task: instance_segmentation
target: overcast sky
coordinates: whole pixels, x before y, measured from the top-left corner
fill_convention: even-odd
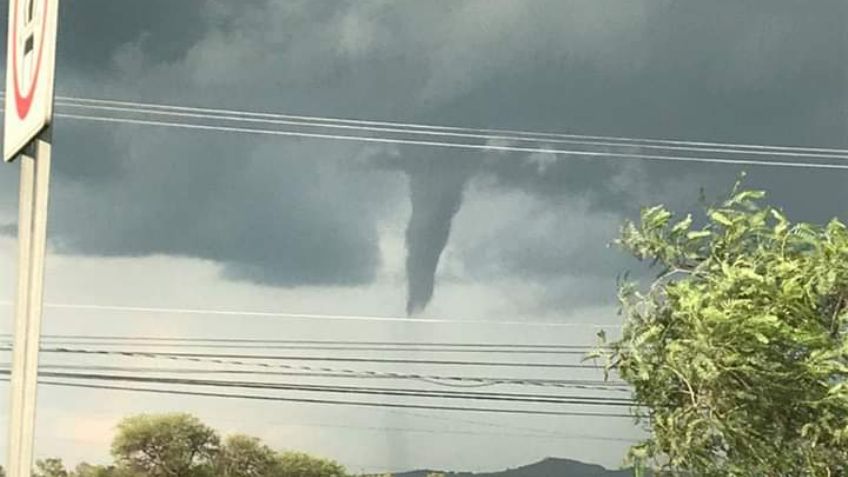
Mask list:
[[[615,276],[636,264],[608,246],[622,221],[636,216],[639,206],[662,202],[683,213],[695,207],[701,187],[712,198],[726,192],[742,169],[729,165],[567,158],[541,153],[458,152],[446,149],[107,125],[58,118],[56,124],[46,289],[47,302],[472,320],[485,324],[347,322],[46,309],[44,332],[202,337],[591,344],[595,330],[587,326],[529,326],[503,322],[615,323]],[[80,0],[62,2],[57,77],[58,94],[337,117],[613,136],[818,147],[848,147],[848,4],[843,0],[691,0],[300,0]],[[113,426],[121,416],[134,412],[191,411],[223,430],[257,434],[277,447],[305,450],[336,458],[356,471],[422,467],[476,470],[519,466],[547,456],[570,457],[617,467],[627,443],[579,439],[580,435],[632,438],[640,435],[628,420],[431,413],[128,394],[44,387],[40,388],[38,455],[58,455],[69,461],[106,461]],[[749,185],[762,188],[795,219],[817,221],[846,214],[845,172],[815,169],[747,167]],[[0,167],[0,219],[7,233],[0,241],[0,283],[11,301],[14,288],[18,166]],[[384,367],[380,370],[446,373],[443,367]],[[97,363],[154,366],[158,363],[98,358]],[[593,371],[565,370],[556,377],[597,378]],[[526,436],[538,429],[560,433],[558,440]],[[3,332],[11,328],[11,308],[6,306]],[[59,363],[61,357],[46,355],[43,363]]]

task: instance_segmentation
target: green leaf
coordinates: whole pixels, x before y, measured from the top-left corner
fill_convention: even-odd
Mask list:
[[[729,227],[733,225],[732,221],[724,214],[718,211],[710,211],[709,216],[713,221],[725,226]]]
[[[711,235],[711,231],[702,230],[700,231],[693,231],[688,233],[687,236],[688,239],[693,240],[708,237]]]
[[[681,221],[674,225],[671,231],[672,234],[677,234],[689,229],[693,221],[691,214],[687,214],[684,220]]]

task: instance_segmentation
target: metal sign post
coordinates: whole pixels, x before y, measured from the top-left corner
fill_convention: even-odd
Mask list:
[[[12,360],[8,452],[8,477],[31,477],[33,456],[39,347],[43,296],[44,265],[51,157],[51,124],[53,106],[56,33],[58,20],[58,0],[10,0],[7,54],[7,70],[4,120],[4,159],[8,162],[20,156],[21,172],[18,232],[19,244],[18,279],[15,312]]]
[[[42,306],[44,265],[51,151],[51,145],[48,138],[38,138],[31,148],[34,154],[23,154],[21,158],[21,171],[18,234],[19,241],[18,280],[15,313],[11,383],[8,477],[30,477],[33,457],[38,361]]]

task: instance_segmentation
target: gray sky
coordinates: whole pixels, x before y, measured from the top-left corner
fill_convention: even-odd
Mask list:
[[[48,302],[229,309],[401,317],[408,315],[491,322],[479,325],[316,321],[46,310],[45,332],[206,336],[588,344],[594,334],[590,328],[509,326],[499,322],[615,323],[615,276],[634,263],[607,247],[622,220],[635,215],[640,205],[662,201],[683,212],[694,207],[701,187],[712,197],[725,192],[742,169],[732,166],[557,158],[535,153],[477,153],[406,146],[378,146],[326,140],[287,139],[85,123],[59,119],[56,123],[47,292]],[[60,94],[327,116],[602,135],[821,147],[847,147],[848,4],[840,0],[667,1],[663,0],[367,0],[348,1],[212,0],[86,0],[62,3],[57,87]],[[279,447],[304,449],[336,458],[356,470],[412,468],[496,469],[557,455],[617,466],[625,443],[527,438],[528,428],[618,437],[639,435],[626,420],[392,413],[367,409],[145,396],[43,387],[41,391],[38,454],[104,461],[112,428],[120,416],[140,411],[189,410],[224,430],[254,433]],[[848,196],[841,171],[748,167],[750,185],[763,188],[796,219],[818,221],[844,214]],[[0,168],[0,220],[15,224],[17,166]],[[9,299],[13,296],[15,239],[0,239],[0,279]],[[445,435],[372,429],[385,427],[453,431]],[[593,377],[590,372],[571,370],[559,377]],[[445,372],[421,366],[414,371]]]

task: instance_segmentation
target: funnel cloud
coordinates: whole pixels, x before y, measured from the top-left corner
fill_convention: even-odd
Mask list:
[[[414,163],[409,175],[410,196],[412,211],[406,232],[406,245],[407,249],[406,268],[408,292],[407,305],[407,315],[413,315],[423,310],[433,297],[435,276],[440,258],[449,237],[453,219],[461,205],[464,188],[473,169],[477,162],[473,157],[460,161],[454,158],[448,159],[436,159],[427,157]],[[462,163],[464,167],[458,167],[458,163]]]

